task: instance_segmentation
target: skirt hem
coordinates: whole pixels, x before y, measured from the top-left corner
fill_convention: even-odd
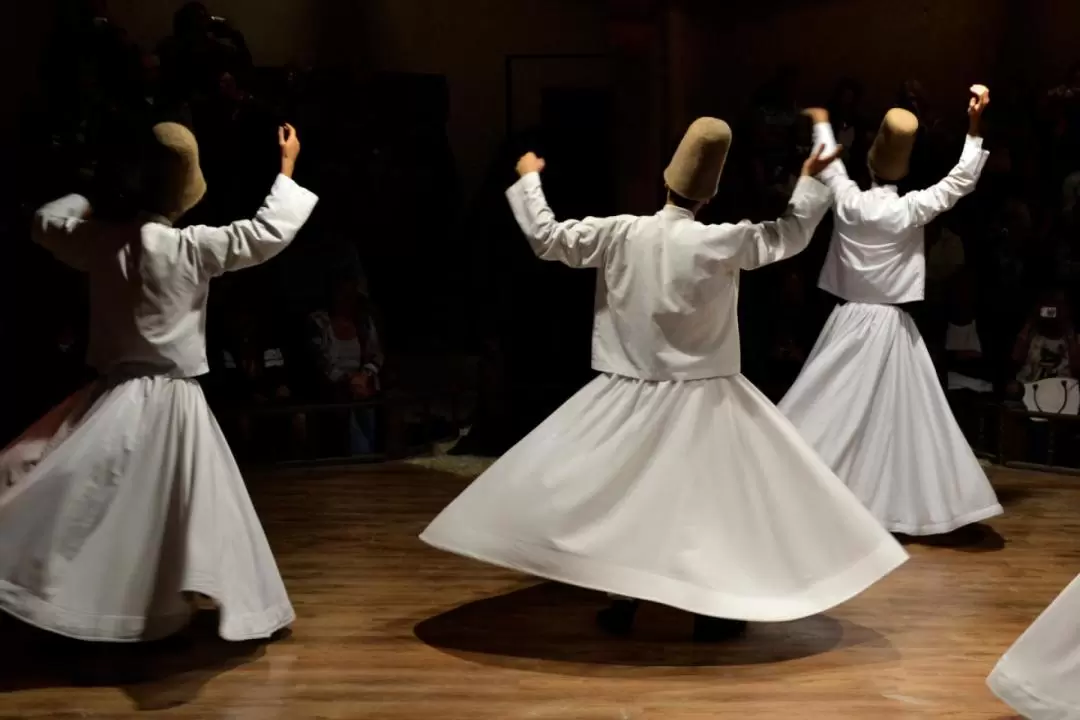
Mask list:
[[[1003,507],[998,503],[981,510],[965,514],[951,520],[927,525],[915,526],[902,523],[882,522],[889,532],[916,537],[940,535],[949,533],[972,524],[980,522],[1003,514]]]
[[[786,622],[816,615],[848,601],[907,561],[908,555],[891,537],[852,565],[800,591],[781,597],[738,597],[646,571],[622,567],[553,549],[530,545],[524,548],[520,542],[501,540],[474,533],[463,539],[460,531],[456,532],[457,542],[438,537],[429,529],[420,536],[421,540],[434,548],[504,568],[595,591],[657,603],[701,615],[756,622]],[[505,548],[520,548],[515,562],[505,559]]]
[[[871,304],[848,303],[834,310],[797,379],[778,406],[822,459],[890,532],[919,536],[944,534],[1003,512],[992,485],[954,417],[930,355],[911,317],[899,307]]]
[[[93,616],[59,607],[14,584],[0,580],[0,611],[22,622],[44,631],[79,641],[124,644],[150,642],[163,639],[181,631],[189,622],[192,614],[189,610],[180,613],[148,617],[131,616],[123,617]],[[219,630],[220,637],[229,642],[243,642],[267,639],[295,622],[295,613],[290,606],[276,606],[257,613],[248,613],[238,618],[229,614],[227,606],[218,601],[221,618]],[[199,586],[184,587],[181,592],[204,592]],[[260,621],[253,623],[253,618]]]
[[[997,698],[1029,720],[1066,720],[1070,718],[1080,717],[1080,708],[1040,695],[1027,685],[1012,677],[999,665],[987,679],[987,685]]]

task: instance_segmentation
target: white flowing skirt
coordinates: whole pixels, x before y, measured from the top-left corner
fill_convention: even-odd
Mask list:
[[[816,614],[850,599],[906,561],[907,554],[810,449],[776,408],[742,376],[687,382],[649,382],[605,375],[588,384],[482,475],[432,522],[420,538],[436,548],[534,575],[603,592],[660,603],[699,614],[752,621],[786,621]]]
[[[49,413],[0,455],[0,610],[45,630],[81,640],[128,642],[158,639],[183,628],[192,612],[182,593],[200,593],[216,600],[221,612],[220,635],[232,641],[267,638],[296,618],[269,546],[227,443],[195,380],[141,377],[113,383],[98,381],[80,391]]]
[[[992,486],[954,418],[928,352],[910,315],[893,306],[850,303],[838,307],[831,315],[801,373],[779,407],[809,443],[889,531],[915,536],[942,534],[1003,513]]]
[[[1080,720],[1080,576],[1073,581],[1004,655],[988,679],[988,684],[995,694],[1016,711],[1030,720]]]

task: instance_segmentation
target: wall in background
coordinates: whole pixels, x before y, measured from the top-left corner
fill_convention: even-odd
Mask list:
[[[729,116],[739,111],[759,85],[768,79],[779,65],[789,63],[800,68],[800,100],[807,103],[824,103],[838,78],[849,75],[864,82],[868,106],[877,107],[891,103],[901,83],[909,77],[921,80],[933,104],[962,114],[966,88],[973,82],[982,81],[995,69],[1008,20],[1008,3],[1001,0],[922,0],[899,5],[869,0],[819,0],[815,2],[754,3],[738,0],[717,9],[718,3],[685,2],[671,42],[685,44],[677,55],[683,89],[676,96],[675,114],[683,119],[708,111]]]
[[[850,74],[865,82],[869,106],[887,106],[904,78],[920,78],[932,102],[949,112],[952,105],[962,107],[965,86],[992,76],[997,69],[1029,75],[1036,87],[1052,83],[1078,55],[1074,34],[1080,25],[1080,3],[1075,0],[919,0],[898,6],[867,0],[668,0],[667,56],[657,61],[668,64],[665,92],[670,113],[660,147],[668,147],[694,115],[709,113],[732,117],[780,63],[793,63],[801,67],[802,100],[824,102],[837,78]],[[468,191],[478,186],[504,133],[504,59],[508,54],[570,54],[607,52],[611,37],[611,12],[620,8],[663,4],[642,0],[228,0],[209,0],[210,11],[226,17],[243,30],[258,64],[345,64],[360,72],[388,70],[445,74],[451,91],[450,137]],[[110,13],[143,47],[152,47],[170,31],[171,16],[184,0],[109,0]]]
[[[206,4],[211,13],[224,17],[242,31],[257,62],[264,65],[282,65],[292,62],[303,64],[314,62],[318,53],[319,19],[323,0],[210,0]],[[108,0],[108,11],[112,21],[125,29],[133,40],[145,48],[152,49],[165,37],[171,33],[173,13],[185,4],[187,0]]]
[[[1071,66],[1080,60],[1080,3],[1075,0],[1014,0],[1014,14],[1026,37],[1026,41],[1023,46],[1027,56],[1026,63],[1029,73],[1035,77],[1046,78],[1048,84],[1056,84],[1064,80],[1064,75]]]
[[[570,54],[604,52],[606,40],[604,3],[584,0],[457,0],[450,3],[439,0],[386,0],[361,3],[370,65],[375,69],[446,74],[450,90],[450,135],[467,189],[477,186],[505,135],[505,56],[513,54]]]
[[[6,137],[18,127],[19,115],[28,102],[40,93],[39,76],[42,60],[54,21],[55,13],[51,3],[44,2],[18,3],[16,21],[0,23],[0,62],[4,68],[18,69],[5,75],[4,101],[0,106],[0,130]]]
[[[244,33],[258,65],[311,64],[346,64],[361,73],[379,70],[446,74],[451,94],[449,132],[467,190],[477,187],[505,133],[504,58],[511,54],[601,53],[606,46],[605,3],[599,0],[307,0],[207,0],[211,12],[226,17]],[[110,13],[143,47],[151,47],[171,31],[171,16],[184,0],[110,0]]]

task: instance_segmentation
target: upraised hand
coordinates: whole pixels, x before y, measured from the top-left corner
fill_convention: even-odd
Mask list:
[[[802,176],[815,176],[824,170],[833,162],[843,154],[843,146],[838,145],[829,153],[824,153],[825,145],[818,145],[804,163],[802,171]]]
[[[972,96],[969,101],[969,106],[968,110],[969,116],[981,116],[990,102],[990,93],[988,88],[984,85],[976,84],[969,89]]]
[[[814,107],[810,108],[807,108],[802,111],[802,115],[810,119],[812,123],[817,124],[826,123],[830,121],[830,116],[827,109],[818,107]]]
[[[970,89],[971,97],[969,100],[968,110],[969,120],[969,130],[968,134],[973,137],[979,137],[981,134],[981,119],[984,111],[990,103],[990,95],[989,90],[985,85],[975,84]]]
[[[296,161],[301,148],[297,133],[294,127],[290,124],[286,123],[278,129],[278,140],[281,153],[281,173],[288,177],[292,177]]]
[[[520,178],[534,172],[538,173],[543,171],[546,164],[544,160],[538,157],[535,153],[530,151],[520,158],[517,164],[516,170]]]

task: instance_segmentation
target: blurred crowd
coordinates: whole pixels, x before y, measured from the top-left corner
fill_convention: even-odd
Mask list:
[[[441,77],[382,75],[360,79],[340,69],[260,68],[254,65],[242,31],[198,2],[186,3],[174,16],[172,33],[153,48],[138,47],[108,16],[104,3],[69,0],[61,8],[44,68],[43,97],[23,118],[19,165],[29,172],[21,181],[18,206],[5,211],[4,230],[21,236],[11,260],[38,291],[26,294],[35,302],[4,320],[4,331],[19,339],[23,350],[8,373],[15,398],[3,430],[6,439],[87,378],[84,362],[86,300],[84,282],[28,242],[29,216],[42,202],[75,191],[90,197],[96,217],[119,217],[132,212],[138,131],[164,119],[184,123],[196,132],[209,194],[182,222],[219,225],[254,215],[277,173],[276,127],[290,121],[302,135],[305,151],[296,179],[321,196],[316,213],[288,253],[263,267],[215,281],[208,329],[212,371],[203,383],[233,442],[255,455],[371,456],[384,446],[378,400],[387,383],[385,344],[393,343],[399,352],[428,351],[445,337],[445,307],[423,297],[429,287],[435,293],[454,268],[443,237],[433,232],[433,220],[459,215],[458,179],[446,135],[447,93]],[[288,407],[369,403],[313,416]],[[411,197],[425,196],[426,213],[413,212]]]
[[[291,250],[261,269],[220,280],[211,295],[210,346],[213,368],[205,387],[233,442],[255,454],[370,455],[384,445],[382,396],[401,382],[399,357],[473,355],[478,363],[466,382],[477,395],[458,453],[499,454],[587,378],[592,277],[534,261],[502,199],[517,154],[531,148],[549,157],[548,194],[561,217],[616,213],[612,178],[596,172],[610,166],[611,108],[601,96],[551,92],[544,98],[542,125],[508,138],[483,188],[466,207],[447,136],[448,93],[444,77],[386,74],[360,79],[340,68],[258,68],[241,31],[200,3],[188,3],[175,14],[172,33],[153,48],[139,47],[112,23],[101,3],[69,0],[59,19],[44,71],[44,97],[24,118],[18,208],[3,211],[2,232],[18,236],[39,203],[74,190],[90,197],[98,216],[130,213],[131,138],[151,122],[174,119],[194,128],[210,193],[185,222],[220,224],[254,214],[274,179],[276,126],[287,120],[299,128],[306,150],[296,178],[321,196],[320,207]],[[1080,406],[1080,353],[1073,310],[1080,282],[1080,66],[1041,89],[1006,79],[991,83],[994,100],[984,128],[990,160],[977,191],[927,230],[928,300],[911,310],[961,414],[972,398],[1041,412],[1075,414]],[[11,261],[43,291],[4,320],[5,332],[19,339],[20,351],[7,372],[15,397],[5,439],[84,381],[85,297],[81,279],[59,267],[26,240]],[[783,67],[750,101],[736,131],[739,135],[718,199],[703,221],[775,218],[786,204],[811,141],[796,70]],[[745,277],[743,294],[744,372],[773,399],[781,398],[800,369],[835,301],[815,288],[831,228],[826,220],[810,249],[794,260]],[[894,103],[917,114],[922,125],[906,189],[924,188],[944,176],[959,157],[966,122],[964,97],[937,108],[914,79],[898,87]],[[885,107],[867,107],[859,80],[843,79],[829,98],[831,117],[852,177],[867,185],[866,156]],[[454,416],[424,436],[456,435]],[[420,374],[438,374],[432,360]]]

